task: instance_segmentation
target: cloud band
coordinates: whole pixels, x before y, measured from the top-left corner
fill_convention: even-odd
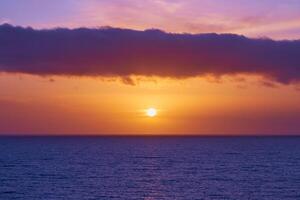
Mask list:
[[[257,74],[284,84],[299,82],[300,78],[300,40],[288,41],[276,41],[268,39],[253,39],[238,35],[230,34],[174,34],[156,30],[150,30],[140,31],[125,29],[112,28],[90,29],[86,28],[72,29],[58,28],[60,29],[38,30],[30,28],[16,27],[4,23],[0,28],[0,72],[13,72],[43,75],[114,76],[126,77],[132,75],[154,76],[179,78],[199,76],[209,74],[217,76],[236,74]]]

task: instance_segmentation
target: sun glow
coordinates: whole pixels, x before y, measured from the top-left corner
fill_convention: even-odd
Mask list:
[[[157,110],[154,108],[148,108],[146,111],[146,115],[149,117],[155,117],[157,114]]]

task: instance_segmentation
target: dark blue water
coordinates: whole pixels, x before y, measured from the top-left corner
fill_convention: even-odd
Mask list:
[[[268,199],[300,199],[300,137],[147,137],[0,137],[0,200],[21,199],[27,200],[44,199],[139,199]]]

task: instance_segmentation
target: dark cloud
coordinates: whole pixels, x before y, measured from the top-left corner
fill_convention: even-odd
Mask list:
[[[112,28],[94,29],[81,28],[77,29],[67,29],[35,30],[31,28],[16,27],[6,24],[0,26],[0,72],[15,72],[42,75],[76,75],[99,76],[116,76],[125,77],[122,81],[131,83],[130,76],[135,75],[156,76],[178,78],[207,75],[208,74],[218,77],[223,75],[240,74],[257,74],[280,83],[286,84],[300,81],[300,40],[294,41],[275,41],[268,39],[251,39],[243,36],[231,34],[173,34],[155,30],[137,31],[133,30]]]

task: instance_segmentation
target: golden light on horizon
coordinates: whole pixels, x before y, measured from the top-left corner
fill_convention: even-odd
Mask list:
[[[149,117],[155,117],[157,114],[157,110],[154,108],[150,108],[146,109],[146,115]]]

